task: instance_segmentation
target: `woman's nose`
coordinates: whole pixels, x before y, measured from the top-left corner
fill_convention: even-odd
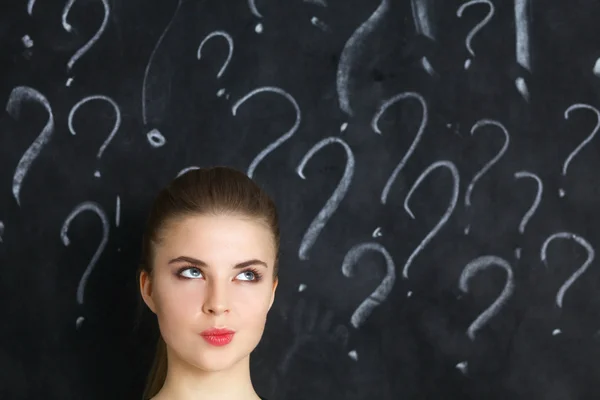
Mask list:
[[[229,311],[229,302],[226,285],[225,283],[217,282],[214,281],[209,283],[207,288],[206,295],[203,306],[203,312],[207,314],[219,315],[225,313]]]

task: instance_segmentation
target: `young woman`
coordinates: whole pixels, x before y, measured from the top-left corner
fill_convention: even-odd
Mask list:
[[[262,336],[268,312],[272,305],[278,281],[277,268],[279,245],[278,215],[273,201],[259,186],[243,173],[228,167],[213,167],[189,171],[178,177],[159,193],[152,207],[143,239],[142,258],[137,275],[142,299],[156,317],[160,334],[154,361],[144,392],[144,399],[159,400],[256,400],[262,399],[255,391],[250,377],[249,358]]]

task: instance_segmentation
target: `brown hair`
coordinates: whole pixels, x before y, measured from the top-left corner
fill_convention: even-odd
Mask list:
[[[266,192],[244,173],[224,165],[190,170],[177,177],[166,187],[160,191],[151,207],[142,242],[141,260],[136,275],[138,284],[143,270],[151,277],[153,269],[153,245],[161,240],[160,234],[167,222],[190,215],[206,214],[215,215],[230,214],[253,218],[269,227],[273,235],[276,254],[274,268],[274,278],[278,276],[278,260],[280,237],[277,211],[273,201]],[[166,345],[159,333],[153,364],[147,378],[143,399],[149,399],[155,395],[164,384],[167,371],[167,356]],[[139,304],[140,319],[146,307],[140,293]]]

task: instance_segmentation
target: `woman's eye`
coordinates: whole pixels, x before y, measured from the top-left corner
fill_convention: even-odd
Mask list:
[[[251,281],[256,279],[256,276],[254,272],[250,271],[244,271],[237,276],[242,278],[240,279],[243,280],[247,280]]]
[[[193,267],[185,269],[181,273],[181,275],[187,278],[200,278],[202,277],[202,273],[201,272],[198,268]]]

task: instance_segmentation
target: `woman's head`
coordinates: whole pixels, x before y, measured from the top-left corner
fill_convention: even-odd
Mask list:
[[[262,335],[267,313],[273,302],[277,281],[279,242],[278,216],[273,201],[259,186],[243,173],[228,167],[212,167],[189,171],[178,177],[159,193],[151,209],[142,243],[142,258],[138,271],[138,280],[143,301],[157,317],[160,333],[156,356],[146,389],[145,398],[151,397],[160,389],[166,376],[167,348],[171,359],[180,364],[206,371],[217,371],[227,369],[248,356],[258,343]],[[210,328],[227,328],[234,331],[231,342],[220,347],[201,333]]]

